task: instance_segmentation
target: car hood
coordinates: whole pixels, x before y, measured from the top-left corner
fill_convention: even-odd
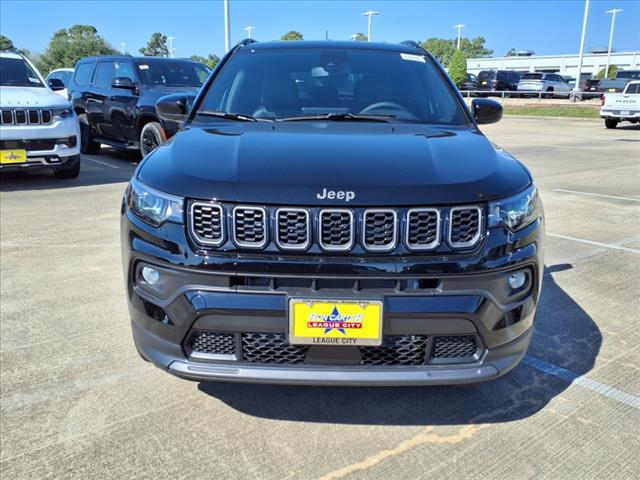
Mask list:
[[[28,108],[59,107],[69,106],[69,101],[60,95],[47,88],[25,87],[0,86],[0,106],[6,108],[19,108],[23,107]]]
[[[270,204],[329,205],[409,205],[471,203],[514,194],[526,188],[531,181],[528,173],[521,164],[507,153],[493,146],[485,136],[476,129],[462,128],[437,128],[412,124],[320,122],[247,123],[234,122],[203,127],[188,127],[148,157],[138,169],[139,179],[161,191],[191,198]],[[328,191],[353,193],[352,199],[346,203],[347,195],[325,195]]]

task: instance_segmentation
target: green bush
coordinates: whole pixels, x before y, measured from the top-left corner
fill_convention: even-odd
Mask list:
[[[615,79],[616,75],[616,74],[620,69],[618,66],[614,65],[610,65],[609,69],[608,76],[607,78],[611,79]],[[597,73],[596,78],[599,79],[605,79],[605,74],[606,68],[607,67],[603,68]]]
[[[467,71],[467,62],[466,55],[460,50],[456,50],[453,55],[450,63],[449,64],[449,74],[454,83],[459,87],[460,87],[465,80],[466,75]]]

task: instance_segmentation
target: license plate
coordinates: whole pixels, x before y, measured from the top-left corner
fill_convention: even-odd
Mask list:
[[[363,345],[370,346],[379,346],[382,342],[382,322],[383,312],[382,301],[376,300],[351,301],[341,300],[313,299],[291,299],[289,303],[289,343],[300,345],[351,346]]]
[[[617,90],[614,88],[609,88],[608,91],[610,92],[614,92]]]
[[[27,155],[26,150],[0,150],[0,164],[26,163],[27,159]]]
[[[630,115],[630,111],[620,111],[620,113],[618,113],[622,116],[626,116]]]
[[[486,85],[487,83],[487,81],[482,81],[481,83],[482,85]]]

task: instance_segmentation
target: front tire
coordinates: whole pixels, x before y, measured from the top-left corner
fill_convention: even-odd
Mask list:
[[[608,129],[614,129],[616,128],[619,121],[614,119],[605,119],[605,127]]]
[[[80,173],[81,165],[80,155],[75,155],[77,156],[70,157],[66,163],[62,166],[53,170],[54,174],[57,178],[64,179],[73,179],[78,177]]]
[[[148,122],[143,126],[140,136],[140,152],[143,158],[156,148],[159,145],[164,141],[164,135],[160,123],[156,122]]]
[[[78,120],[80,125],[81,137],[81,153],[91,155],[95,155],[100,152],[101,144],[95,141],[92,134],[90,125],[86,114],[78,114]]]

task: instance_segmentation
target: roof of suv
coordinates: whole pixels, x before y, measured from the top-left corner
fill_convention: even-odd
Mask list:
[[[332,48],[388,51],[406,53],[425,53],[421,49],[405,44],[398,44],[374,42],[354,41],[317,40],[303,40],[301,41],[283,41],[255,42],[245,45],[257,50],[280,49],[326,48]]]
[[[85,57],[79,60],[78,63],[82,63],[91,61],[102,60],[123,60],[146,61],[185,61],[195,63],[200,63],[188,58],[172,58],[164,57],[142,56],[118,55],[102,55],[98,56]]]
[[[19,59],[23,58],[22,55],[18,54],[14,52],[6,51],[0,51],[0,57],[5,58],[10,58]]]

